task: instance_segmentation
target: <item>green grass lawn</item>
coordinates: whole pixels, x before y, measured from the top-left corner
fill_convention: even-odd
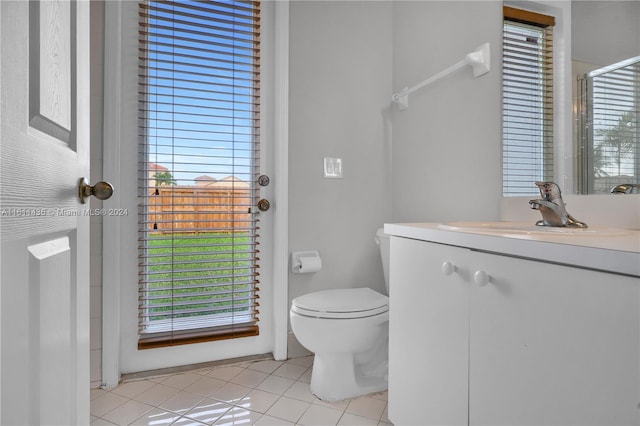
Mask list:
[[[247,311],[246,300],[254,288],[253,261],[251,238],[247,233],[238,234],[220,233],[159,234],[151,235],[147,246],[148,264],[141,272],[141,278],[146,281],[146,296],[140,301],[150,316],[165,312],[169,315],[154,316],[154,320],[232,312]]]

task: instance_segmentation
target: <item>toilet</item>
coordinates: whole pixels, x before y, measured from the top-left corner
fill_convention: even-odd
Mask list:
[[[326,401],[338,401],[385,390],[387,390],[389,298],[367,287],[355,288],[327,290],[310,293],[293,299],[290,311],[290,319],[293,332],[300,343],[315,355],[310,386],[311,392],[319,398]],[[388,287],[389,238],[380,228],[376,234],[376,240],[380,248],[387,292]]]

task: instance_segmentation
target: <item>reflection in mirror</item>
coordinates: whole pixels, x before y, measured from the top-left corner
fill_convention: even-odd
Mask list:
[[[640,181],[640,135],[639,130],[640,90],[640,56],[633,58],[592,71],[579,78],[578,119],[577,135],[579,144],[578,157],[578,191],[583,194],[622,192],[613,189],[622,185],[629,185],[633,189]]]
[[[624,178],[613,179],[617,176],[635,176],[634,182],[638,183],[638,134],[636,129],[635,138],[635,168],[632,174],[621,167],[619,172],[613,164],[602,165],[599,171],[595,168],[600,160],[615,164],[615,148],[607,148],[607,152],[603,153],[598,152],[615,142],[608,142],[602,145],[605,134],[599,134],[595,128],[582,128],[583,121],[578,113],[580,90],[578,83],[586,74],[632,58],[640,56],[640,1],[571,0],[570,5],[571,26],[570,31],[570,53],[572,71],[573,107],[572,139],[573,145],[572,149],[565,151],[564,163],[567,177],[565,193],[575,192],[584,194],[597,193],[607,193]],[[614,112],[611,118],[614,122],[605,126],[610,129],[622,124],[620,113]],[[635,88],[636,104],[636,128],[637,130],[638,92],[637,67]],[[597,106],[592,112],[604,115],[604,110]],[[592,140],[588,145],[586,140],[589,132],[592,132]],[[609,140],[614,137],[615,130],[610,130]],[[593,116],[591,120],[601,120]]]

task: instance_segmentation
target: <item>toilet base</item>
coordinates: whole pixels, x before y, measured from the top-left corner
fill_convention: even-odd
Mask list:
[[[360,368],[354,361],[354,355],[350,353],[343,353],[319,354],[315,353],[310,386],[311,392],[322,400],[332,402],[343,400],[386,390],[388,386],[386,370],[386,365],[382,366],[385,371],[379,376],[363,375]]]

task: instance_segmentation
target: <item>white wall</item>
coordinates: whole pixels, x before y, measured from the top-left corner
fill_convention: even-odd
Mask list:
[[[316,249],[320,252],[323,263],[322,271],[311,274],[289,274],[289,299],[302,294],[323,289],[366,286],[383,291],[384,283],[378,248],[374,241],[375,231],[391,218],[390,187],[390,139],[385,117],[391,94],[392,71],[393,13],[391,1],[293,1],[290,9],[289,219],[289,251]],[[344,179],[323,179],[323,157],[342,157],[344,166]]]
[[[601,66],[605,66],[636,56],[640,55],[640,2],[636,1],[572,1],[572,59],[578,61]]]
[[[466,68],[410,95],[408,110],[393,112],[393,172],[392,219],[396,222],[458,220],[494,220],[498,218],[501,194],[501,65],[502,1],[496,1],[438,1],[407,1],[394,4],[394,55],[393,90],[398,91],[407,86],[411,86],[463,59],[466,54],[485,42],[490,42],[492,70],[484,76],[474,80],[470,67]]]

